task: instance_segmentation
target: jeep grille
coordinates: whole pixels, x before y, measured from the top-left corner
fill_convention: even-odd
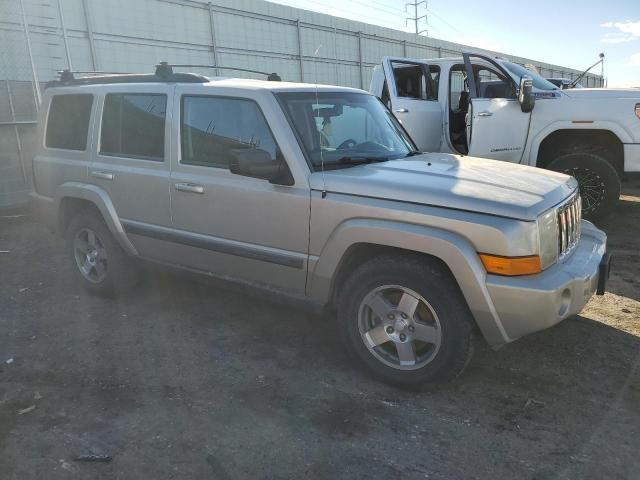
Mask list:
[[[558,226],[558,232],[559,234],[558,241],[559,260],[565,257],[575,248],[580,238],[581,232],[581,220],[582,204],[580,195],[577,193],[559,207],[557,212]]]

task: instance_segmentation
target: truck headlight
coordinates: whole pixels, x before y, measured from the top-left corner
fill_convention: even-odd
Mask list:
[[[640,103],[636,103],[638,104],[635,104],[635,113],[638,118],[640,118]]]
[[[558,255],[558,229],[556,209],[552,208],[538,217],[537,221],[539,238],[539,254],[541,263],[541,267],[543,270],[556,262]]]

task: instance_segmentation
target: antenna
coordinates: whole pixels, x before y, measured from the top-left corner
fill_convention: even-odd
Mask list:
[[[318,130],[318,135],[320,154],[321,169],[322,183],[322,192],[321,194],[322,198],[326,198],[327,193],[326,190],[326,185],[324,171],[324,161],[322,145],[322,134],[321,130]],[[318,80],[317,71],[317,62],[316,60],[320,50],[322,48],[322,44],[319,44],[314,53],[313,61],[314,65],[315,88],[316,106],[316,112],[319,112],[319,102],[318,87],[317,78]],[[315,117],[314,120],[315,123]]]
[[[414,15],[405,19],[405,27],[408,21],[414,22],[415,26],[415,34],[418,35],[426,33],[428,37],[428,30],[419,30],[419,21],[423,19],[425,20],[425,25],[427,22],[427,17],[426,13],[420,16],[418,14],[418,6],[424,4],[425,11],[427,8],[427,0],[417,0],[414,2],[409,2],[405,3],[405,12],[407,11],[407,7],[413,7]]]

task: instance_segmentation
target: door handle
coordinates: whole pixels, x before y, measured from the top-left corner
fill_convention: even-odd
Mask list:
[[[404,108],[397,108],[399,109],[395,109],[394,112],[399,113],[408,113],[409,111],[408,109]]]
[[[488,111],[482,111],[484,112],[480,112],[476,115],[479,117],[488,117],[493,115],[493,113]]]
[[[199,185],[191,183],[176,183],[175,186],[176,190],[187,192],[202,194],[204,193],[204,187],[201,185]]]
[[[107,180],[113,180],[114,178],[114,174],[110,172],[102,171],[92,171],[90,174],[92,177]]]

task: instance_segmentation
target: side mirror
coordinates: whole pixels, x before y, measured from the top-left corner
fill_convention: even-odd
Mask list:
[[[519,103],[521,104],[521,108],[522,112],[527,113],[531,112],[533,110],[535,103],[535,95],[533,91],[533,82],[531,78],[524,76],[520,79],[520,84],[518,96]]]
[[[272,160],[270,154],[264,150],[255,148],[231,149],[232,158],[230,164],[230,171],[234,174],[267,180],[271,183],[283,185],[293,185],[293,178],[284,160]]]

